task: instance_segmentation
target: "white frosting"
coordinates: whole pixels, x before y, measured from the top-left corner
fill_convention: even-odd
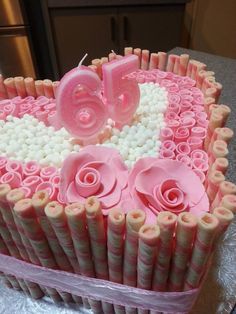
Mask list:
[[[0,120],[0,155],[16,160],[25,161],[35,160],[42,165],[53,165],[60,167],[66,156],[72,152],[79,152],[82,148],[77,144],[74,145],[70,143],[71,138],[68,132],[63,128],[57,131],[52,127],[45,126],[43,122],[40,122],[32,116],[26,114],[21,119],[10,116],[7,117],[7,121]],[[107,123],[111,128],[111,137],[103,143],[98,145],[117,148],[120,152],[127,166],[130,167],[141,157],[148,156],[158,156],[161,143],[159,140],[160,129],[165,126],[164,119],[164,113],[168,105],[167,92],[166,90],[153,83],[139,84],[141,94],[140,103],[131,126],[126,125],[120,130],[116,129],[112,120],[108,119]]]

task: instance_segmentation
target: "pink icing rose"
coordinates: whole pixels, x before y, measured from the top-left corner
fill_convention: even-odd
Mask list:
[[[178,215],[180,213],[184,211],[189,211],[198,216],[204,212],[209,210],[209,202],[204,187],[199,178],[189,167],[179,161],[166,159],[158,159],[150,157],[139,159],[139,161],[134,165],[129,176],[128,182],[129,190],[135,206],[142,209],[147,213],[147,222],[153,222],[160,211],[170,211]]]
[[[89,145],[84,148],[81,152],[70,154],[64,161],[61,171],[61,180],[59,190],[60,196],[60,200],[65,203],[80,202],[84,202],[87,197],[92,196],[96,196],[101,203],[104,216],[108,214],[110,208],[119,205],[124,196],[127,197],[127,190],[128,170],[121,158],[118,151],[115,149],[99,146]]]

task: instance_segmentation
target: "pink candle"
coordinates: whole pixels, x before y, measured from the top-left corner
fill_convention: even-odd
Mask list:
[[[56,101],[58,118],[66,129],[74,136],[83,139],[90,138],[94,138],[100,131],[104,127],[107,120],[107,111],[101,99],[101,81],[98,75],[89,68],[81,65],[68,72],[61,80],[57,90],[57,97]]]
[[[127,75],[137,70],[139,62],[137,55],[127,55],[121,59],[115,60],[109,63],[103,65],[104,92],[104,96],[106,100],[106,105],[109,111],[111,117],[116,123],[118,127],[120,127],[125,124],[127,124],[131,121],[132,117],[136,110],[139,102],[140,94],[137,82],[135,80],[131,80],[124,77]]]

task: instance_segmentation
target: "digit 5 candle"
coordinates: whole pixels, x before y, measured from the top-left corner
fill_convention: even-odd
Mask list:
[[[124,77],[134,71],[138,70],[139,61],[137,55],[128,55],[120,59],[104,64],[102,68],[103,74],[104,91],[104,95],[107,107],[111,118],[116,122],[116,126],[119,127],[129,123],[131,121],[132,117],[136,110],[139,102],[140,94],[139,88],[137,82],[133,80]]]

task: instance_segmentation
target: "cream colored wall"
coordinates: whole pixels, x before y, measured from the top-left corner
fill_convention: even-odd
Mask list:
[[[190,33],[189,44],[189,48],[196,50],[207,52],[227,57],[236,58],[236,0],[194,0],[186,7],[185,25],[187,32]]]

